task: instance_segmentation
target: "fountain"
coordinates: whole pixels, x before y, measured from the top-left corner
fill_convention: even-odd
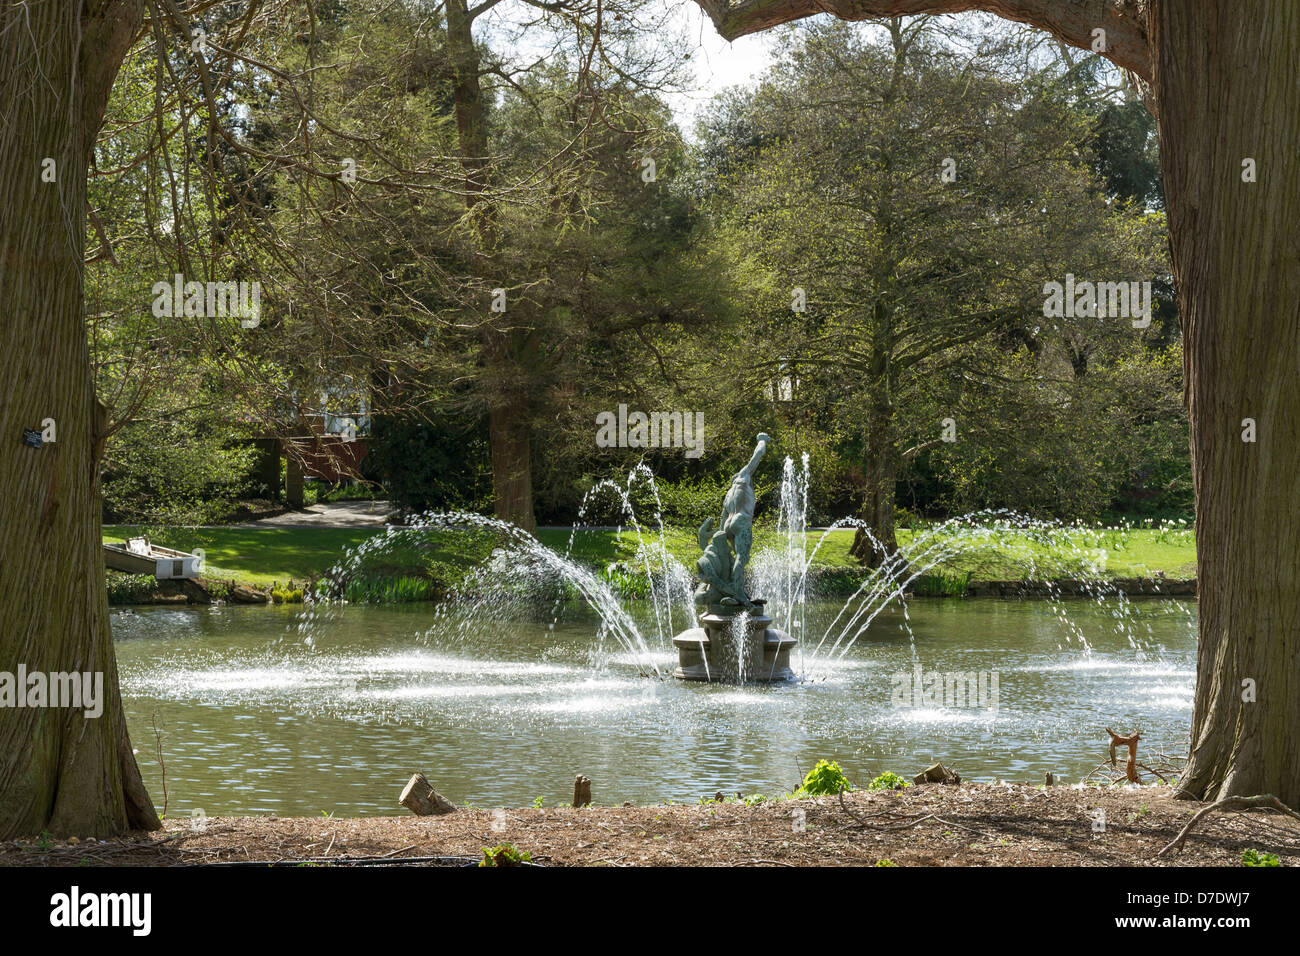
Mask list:
[[[708,517],[698,531],[702,554],[695,564],[700,581],[694,592],[694,604],[702,610],[698,626],[683,631],[672,639],[680,659],[674,677],[695,681],[725,681],[731,683],[787,681],[795,678],[789,663],[790,651],[797,641],[786,632],[773,626],[772,619],[762,612],[766,599],[752,599],[745,589],[745,571],[752,545],[752,525],[755,500],[752,478],[767,449],[769,437],[760,432],[752,459],[733,479],[724,500],[720,521]]]
[[[693,572],[671,553],[654,475],[643,462],[629,472],[625,484],[606,478],[587,491],[564,550],[555,550],[508,522],[467,512],[426,512],[353,548],[312,590],[294,624],[307,646],[344,610],[347,582],[362,575],[368,565],[393,566],[392,550],[422,551],[449,531],[479,540],[492,549],[455,590],[433,608],[433,623],[417,635],[420,642],[470,646],[488,633],[550,608],[548,633],[557,630],[573,598],[596,615],[595,628],[582,652],[593,672],[630,664],[640,676],[659,679],[671,674],[684,682],[759,684],[786,681],[817,683],[834,678],[839,666],[888,610],[897,606],[914,662],[918,659],[908,599],[927,574],[962,554],[974,556],[991,547],[997,560],[1020,564],[1021,591],[1034,587],[1084,656],[1091,653],[1088,637],[1069,612],[1068,594],[1093,599],[1134,650],[1140,646],[1133,603],[1103,572],[1111,533],[1037,520],[1001,509],[978,512],[916,527],[908,542],[871,570],[848,568],[850,592],[838,593],[813,620],[806,615],[820,588],[813,570],[819,553],[841,529],[872,530],[857,518],[843,517],[814,532],[809,527],[809,456],[784,461],[773,534],[753,555],[754,477],[769,447],[768,435],[760,434],[749,463],[732,478],[719,517],[709,517],[698,530],[699,553]],[[599,569],[579,558],[578,538],[599,497],[612,491],[620,511],[619,536],[627,526],[636,544],[633,558]],[[646,484],[653,512],[648,522],[638,517],[633,502],[633,485]],[[629,593],[618,582],[626,577],[644,586]],[[1077,582],[1068,592],[1053,581],[1064,576]],[[1052,567],[1041,567],[1039,556],[1056,554]]]

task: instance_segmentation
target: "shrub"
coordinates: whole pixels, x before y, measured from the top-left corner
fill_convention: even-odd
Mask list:
[[[868,789],[872,791],[891,790],[900,790],[912,785],[906,779],[892,772],[885,772],[873,779],[868,786]]]
[[[806,776],[795,796],[812,796],[835,795],[852,789],[850,782],[836,762],[819,760]]]
[[[152,596],[157,589],[157,583],[153,575],[139,575],[122,572],[106,568],[106,581],[109,604],[135,604],[143,602]]]
[[[1241,858],[1244,865],[1248,867],[1281,867],[1280,858],[1276,855],[1251,848],[1244,851]]]
[[[510,844],[506,843],[492,848],[483,848],[483,859],[479,863],[479,867],[503,867],[520,866],[531,860],[531,853],[519,851]]]

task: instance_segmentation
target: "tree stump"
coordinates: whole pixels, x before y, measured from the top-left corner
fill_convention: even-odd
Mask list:
[[[942,763],[936,762],[928,768],[915,776],[913,782],[918,785],[925,783],[937,783],[953,785],[959,784],[961,780],[959,774],[944,767]]]
[[[402,791],[399,802],[417,815],[423,816],[432,815],[442,815],[454,812],[456,808],[454,804],[434,790],[422,773],[415,773]]]
[[[584,807],[590,805],[591,801],[591,780],[585,776],[580,774],[575,777],[574,788],[573,807]]]

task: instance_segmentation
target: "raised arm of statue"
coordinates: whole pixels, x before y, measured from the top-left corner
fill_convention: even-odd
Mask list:
[[[736,477],[733,481],[743,478],[748,481],[752,480],[758,466],[765,454],[770,437],[765,433],[759,433],[757,437],[757,445],[748,463]]]
[[[725,526],[730,517],[737,514],[743,514],[752,519],[755,503],[755,494],[753,488],[752,477],[765,453],[769,439],[766,433],[759,433],[757,446],[748,464],[733,477],[730,487],[725,495],[719,528]]]

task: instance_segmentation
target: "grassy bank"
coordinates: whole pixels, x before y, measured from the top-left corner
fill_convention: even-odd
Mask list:
[[[1191,531],[1181,527],[1121,529],[1081,528],[1044,537],[1020,532],[994,533],[960,542],[960,552],[939,563],[935,572],[980,581],[1078,577],[1088,566],[1114,578],[1190,578],[1195,576],[1195,540]],[[276,583],[302,582],[321,575],[339,561],[347,550],[384,531],[363,529],[280,527],[252,528],[141,528],[129,526],[104,526],[104,540],[117,541],[146,532],[154,543],[188,551],[205,550],[207,576],[264,588]],[[450,584],[489,554],[494,543],[490,536],[436,530],[417,536],[401,535],[379,561],[370,562],[368,573],[395,576],[414,574]],[[596,568],[635,557],[637,546],[635,533],[604,530],[583,531],[574,536],[573,557]],[[830,532],[815,553],[814,566],[826,570],[856,568],[850,553],[852,530]],[[682,529],[667,534],[667,548],[689,567],[699,554],[694,531]],[[569,529],[540,529],[538,536],[544,545],[562,552],[569,546]],[[774,534],[759,529],[754,550],[778,543]],[[910,545],[925,531],[904,529],[899,534],[900,545]],[[810,554],[820,535],[810,533]]]

